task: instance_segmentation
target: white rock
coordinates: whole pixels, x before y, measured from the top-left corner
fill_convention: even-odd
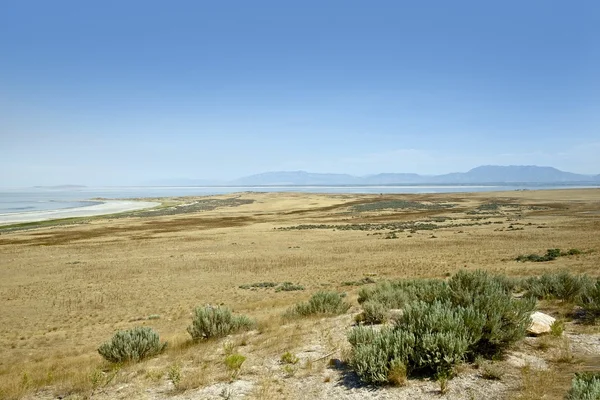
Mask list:
[[[530,326],[527,331],[529,334],[536,335],[546,334],[551,332],[551,326],[555,323],[556,319],[546,314],[539,312],[535,312],[531,314],[531,318],[532,322]]]

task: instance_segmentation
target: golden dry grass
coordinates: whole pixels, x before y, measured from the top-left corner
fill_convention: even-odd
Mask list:
[[[316,289],[327,288],[348,290],[352,301],[358,289],[341,284],[371,276],[375,278],[441,277],[465,268],[478,268],[515,275],[529,275],[560,269],[597,275],[600,246],[600,189],[421,195],[333,195],[278,193],[246,193],[240,198],[256,200],[250,204],[182,215],[140,218],[97,219],[90,223],[1,233],[0,245],[0,397],[18,398],[44,388],[58,394],[88,393],[94,389],[93,371],[109,369],[95,350],[117,330],[140,325],[153,326],[171,345],[166,354],[141,366],[132,366],[118,379],[133,379],[139,375],[148,383],[163,377],[171,364],[181,362],[197,367],[184,371],[183,389],[227,379],[220,355],[191,348],[185,328],[190,324],[192,308],[203,303],[224,304],[261,321],[260,340],[249,337],[251,350],[278,359],[284,352],[293,349],[305,330],[316,329],[306,324],[289,329],[281,325],[279,315],[292,304],[307,299]],[[460,227],[398,232],[397,239],[383,239],[389,230],[374,231],[329,229],[277,230],[302,224],[357,224],[391,222],[430,222],[440,216],[453,218],[439,225],[464,224]],[[379,210],[359,213],[352,211],[351,205],[386,200],[453,203],[453,208],[434,210]],[[519,254],[542,253],[549,248],[576,248],[593,252],[545,263],[518,263],[512,260]],[[265,281],[299,283],[307,288],[301,292],[277,292],[271,289],[243,290],[240,285]],[[259,393],[278,392],[277,384],[266,377],[260,377]],[[472,213],[480,205],[491,203],[511,205],[489,212]],[[254,361],[250,358],[244,368],[251,368]],[[160,319],[147,319],[151,315],[159,315]]]

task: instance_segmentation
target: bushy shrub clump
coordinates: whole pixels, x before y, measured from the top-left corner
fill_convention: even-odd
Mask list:
[[[377,324],[385,322],[389,319],[389,307],[377,301],[373,300],[369,300],[362,304],[363,310],[361,317],[362,322],[369,324]]]
[[[396,323],[396,331],[411,333],[415,338],[415,343],[409,358],[409,369],[411,373],[419,373],[438,376],[446,376],[450,373],[452,366],[462,361],[467,356],[467,352],[481,337],[483,324],[482,317],[475,312],[472,308],[454,307],[448,302],[436,301],[432,303],[416,302],[407,306],[402,316]]]
[[[594,322],[600,315],[600,278],[584,292],[586,293],[581,294],[577,300],[577,303],[582,309],[585,313],[585,317]]]
[[[238,316],[234,316],[228,308],[220,307],[205,306],[195,308],[192,324],[187,329],[193,340],[198,340],[219,337],[223,337],[236,332],[252,329],[254,322],[245,315]]]
[[[403,299],[403,312],[397,319],[393,327],[386,327],[378,332],[366,327],[355,328],[348,337],[353,350],[349,363],[362,380],[368,383],[379,384],[388,382],[391,371],[403,363],[408,374],[433,375],[441,378],[450,376],[454,365],[466,359],[472,360],[479,356],[493,357],[499,354],[525,335],[535,303],[534,298],[516,299],[511,294],[512,283],[481,271],[457,273],[447,282],[425,281],[421,284],[416,281],[378,286],[372,291],[365,291],[360,294],[364,305],[375,308],[376,299]]]
[[[136,362],[151,357],[160,353],[166,348],[167,342],[160,343],[159,336],[153,329],[147,327],[138,327],[115,333],[111,340],[102,344],[97,350],[107,361],[115,363],[129,362],[131,361]]]
[[[350,365],[363,381],[370,384],[383,384],[389,382],[393,371],[404,368],[405,371],[413,350],[416,340],[414,334],[407,332],[386,327],[377,333],[372,328],[362,327],[357,327],[350,332],[348,338],[353,348],[353,354],[350,360]]]
[[[522,299],[513,298],[510,288],[506,281],[500,277],[491,275],[483,271],[467,272],[460,271],[449,280],[450,294],[450,303],[455,307],[467,308],[472,307],[477,317],[471,320],[465,318],[465,322],[473,332],[481,328],[482,333],[480,339],[470,347],[471,357],[478,354],[490,357],[500,354],[510,346],[524,336],[531,321],[530,316],[535,306],[535,299],[528,298]],[[483,320],[483,326],[478,325]]]
[[[321,291],[316,293],[310,298],[308,302],[297,304],[286,312],[286,317],[300,316],[323,315],[337,315],[345,313],[350,308],[350,304],[344,301],[344,295],[336,292],[331,292]]]
[[[430,302],[438,298],[446,298],[448,288],[446,282],[438,280],[407,280],[394,282],[384,281],[379,283],[373,287],[362,288],[359,292],[358,302],[363,305],[364,315],[364,322],[373,324],[384,322],[387,318],[387,310],[404,308],[408,304],[414,301],[420,300]]]
[[[600,372],[582,372],[576,374],[572,381],[572,385],[566,397],[567,400],[595,400],[600,399]]]
[[[566,272],[551,274],[545,274],[539,277],[532,277],[525,280],[523,285],[526,290],[528,295],[540,299],[556,299],[574,302],[583,296],[589,291],[593,289],[595,283],[593,279],[586,275],[576,275]]]

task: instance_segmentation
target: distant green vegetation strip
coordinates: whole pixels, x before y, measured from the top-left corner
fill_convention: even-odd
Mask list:
[[[235,207],[248,204],[252,204],[256,200],[248,199],[240,199],[236,197],[224,199],[210,199],[192,200],[185,203],[185,199],[181,199],[178,204],[170,205],[142,211],[135,212],[123,216],[147,217],[175,215],[214,210],[215,209],[223,207]]]
[[[411,231],[428,230],[433,230],[443,228],[454,228],[481,225],[488,225],[493,222],[487,222],[465,223],[442,225],[426,222],[412,222],[399,222],[377,223],[347,224],[304,224],[288,227],[280,227],[275,229],[284,231],[299,230],[325,229],[340,230],[378,231],[383,230],[402,231],[407,230]]]
[[[72,218],[68,218],[40,221],[19,223],[7,225],[0,225],[0,232],[9,232],[25,230],[38,228],[42,227],[57,226],[70,225],[88,223],[93,217],[74,217]]]
[[[531,254],[527,255],[520,255],[514,260],[521,262],[542,262],[553,261],[559,257],[566,256],[570,256],[582,254],[582,251],[574,248],[567,251],[568,252],[562,252],[560,249],[557,248],[553,249],[548,249],[544,255]]]
[[[381,201],[356,205],[351,208],[353,211],[362,212],[374,211],[390,209],[405,209],[428,210],[436,210],[452,208],[456,204],[444,203],[425,203],[412,201],[398,200],[390,200],[388,201]]]
[[[290,282],[284,282],[280,284],[273,282],[258,282],[256,283],[240,285],[239,288],[249,290],[266,289],[270,289],[274,288],[275,292],[288,291],[300,291],[305,289],[304,286]]]

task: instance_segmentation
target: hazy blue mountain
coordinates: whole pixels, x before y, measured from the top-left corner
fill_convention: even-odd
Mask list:
[[[374,185],[401,184],[417,184],[425,182],[431,177],[425,176],[413,173],[380,173],[380,174],[368,176],[361,178],[362,184]]]
[[[526,166],[479,166],[467,172],[461,172],[432,176],[428,176],[411,173],[384,173],[360,177],[342,174],[311,173],[303,171],[288,171],[270,172],[249,176],[228,182],[226,184],[247,186],[258,185],[375,185],[408,184],[466,184],[489,183],[563,183],[586,182],[600,182],[600,175],[583,175],[562,171],[552,167]]]
[[[576,182],[593,181],[592,175],[584,175],[565,172],[552,167],[528,166],[481,166],[464,173],[454,173],[436,176],[433,182],[446,183],[517,183],[521,182],[536,183],[559,183]]]

